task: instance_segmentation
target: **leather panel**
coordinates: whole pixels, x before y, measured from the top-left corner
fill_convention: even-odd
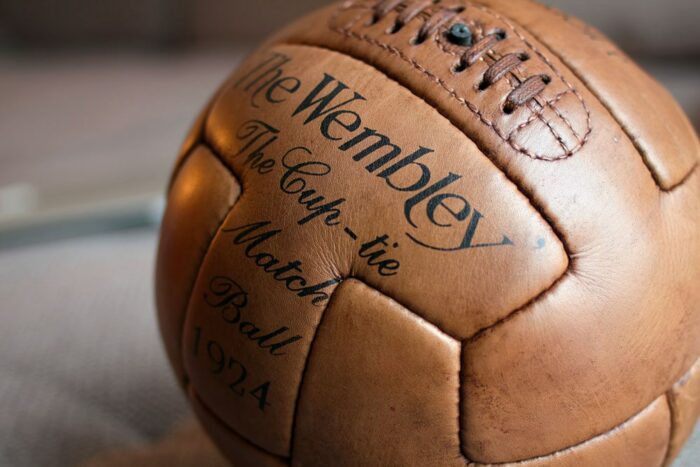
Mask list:
[[[288,455],[296,397],[308,349],[325,306],[338,283],[349,276],[359,277],[410,306],[447,332],[466,336],[525,302],[555,281],[567,267],[566,255],[556,234],[519,191],[457,130],[409,92],[362,63],[319,48],[287,46],[253,55],[215,102],[206,124],[206,140],[239,177],[244,191],[213,241],[200,271],[185,326],[183,351],[188,375],[200,398],[233,430],[260,447],[281,456]],[[338,146],[342,128],[337,121],[327,128],[331,138],[320,135],[322,121],[303,123],[314,110],[308,109],[294,118],[294,110],[325,78],[329,73],[363,94],[359,105],[351,107],[369,129],[385,132],[407,156],[387,158],[387,149],[357,158],[372,144],[355,144],[344,153]],[[271,76],[300,79],[298,96],[275,87],[267,94]],[[496,271],[520,270],[527,279],[504,291]],[[459,246],[471,230],[473,246],[443,252],[417,243],[408,234],[425,245]],[[415,122],[429,118],[437,138],[414,132]],[[284,74],[263,68],[270,58],[285,57]],[[434,281],[437,265],[452,281]],[[384,110],[389,105],[404,110],[388,118]],[[414,229],[406,219],[406,209],[413,209]],[[399,164],[421,154],[420,164]],[[488,246],[489,241],[502,242],[507,231],[508,244]],[[344,113],[342,123],[348,125],[354,114]],[[407,208],[410,198],[417,200],[416,208]],[[425,188],[406,189],[421,183]],[[377,163],[382,169],[367,169]],[[295,88],[289,79],[284,86]]]
[[[326,170],[319,162],[333,170],[328,176],[305,176],[305,181],[326,203],[341,200],[338,226],[326,227],[323,215],[305,223],[317,236],[337,232],[326,239],[322,251],[331,247],[327,260],[342,274],[355,275],[403,304],[449,334],[462,339],[499,320],[551,286],[566,270],[569,261],[556,232],[522,193],[460,131],[414,95],[369,66],[339,54],[314,47],[280,46],[257,53],[247,62],[215,104],[206,126],[206,138],[243,179],[243,184],[276,183],[265,196],[280,205],[291,204],[289,214],[302,223],[311,212],[299,203],[300,196],[280,193],[282,178],[297,164],[314,163],[304,170]],[[301,78],[300,90],[277,105],[264,101],[265,84],[276,75]],[[364,245],[386,235],[385,245],[363,251],[386,250],[385,258],[398,260],[399,269],[381,271],[358,255]],[[355,91],[362,97],[339,109],[357,113],[341,115],[347,122],[359,124],[355,131],[346,131],[333,122],[328,138],[321,133],[329,108],[353,98]],[[312,118],[315,106],[296,112],[308,96],[325,96],[341,82],[346,86],[328,105],[322,117]],[[283,166],[262,176],[251,168],[250,153],[270,141],[259,153]],[[386,146],[364,155],[379,139],[378,135],[366,136],[368,130],[384,136],[401,151],[391,162],[384,161],[380,168],[373,167],[389,153]],[[435,196],[456,196],[446,201],[453,213],[437,208],[432,221],[429,211],[437,199],[422,196],[442,183],[448,183]],[[388,178],[381,177],[394,161],[406,160],[419,154],[422,167],[411,163]],[[426,265],[439,265],[440,274],[450,275],[451,281],[435,280],[436,269]],[[312,93],[327,76],[333,77],[318,95]],[[475,235],[469,246],[464,245],[473,226]],[[430,122],[430,131],[417,131],[425,122]],[[463,217],[456,219],[453,214],[459,211]]]
[[[694,176],[685,187],[663,198],[661,213],[647,221],[659,227],[658,233],[642,243],[634,258],[640,261],[626,276],[613,275],[610,268],[580,269],[547,296],[515,316],[512,320],[467,343],[464,353],[463,414],[465,418],[463,440],[466,452],[478,461],[510,461],[542,454],[545,445],[553,451],[582,442],[617,425],[661,394],[683,375],[700,354],[699,291],[693,277],[698,277],[700,266],[700,247],[697,236],[697,218],[684,213],[700,213],[700,177]],[[676,245],[685,245],[683,250],[676,249]],[[582,419],[588,420],[585,424],[576,423]]]
[[[388,298],[358,281],[349,279],[340,286],[324,315],[314,342],[301,391],[293,445],[292,465],[386,466],[465,465],[459,447],[458,430],[459,343]]]
[[[665,190],[671,189],[683,181],[698,163],[697,155],[700,150],[692,125],[681,109],[663,87],[635,64],[629,57],[597,30],[575,18],[528,0],[480,0],[511,18],[517,18],[521,25],[541,40],[565,62],[606,106],[635,144],[660,187]]]
[[[228,427],[253,444],[278,456],[288,457],[296,397],[307,355],[318,322],[325,308],[325,301],[314,305],[313,300],[323,294],[331,295],[337,285],[335,267],[323,257],[307,256],[302,233],[294,230],[292,222],[280,222],[270,225],[259,224],[269,218],[276,204],[251,203],[246,200],[264,199],[269,194],[261,184],[248,186],[243,182],[244,192],[212,242],[210,250],[203,263],[193,293],[183,333],[183,356],[187,373],[200,398]],[[256,265],[270,264],[271,274]],[[287,231],[289,235],[275,234],[280,229]],[[292,293],[286,285],[300,290]]]
[[[557,453],[517,464],[526,467],[564,467],[597,466],[633,467],[646,466],[658,466],[662,464],[666,454],[669,434],[670,415],[665,395],[655,400],[652,404],[623,424],[604,434],[591,439],[581,444]]]
[[[161,232],[156,264],[156,297],[159,323],[168,356],[180,382],[184,376],[180,348],[180,338],[190,295],[200,264],[214,234],[238,196],[240,188],[230,173],[208,149],[198,146],[184,163],[182,169],[174,179],[167,201],[167,205],[161,225]]]
[[[344,7],[329,7],[308,20],[318,28],[291,27],[275,40],[321,45],[366,61],[408,87],[449,118],[525,192],[560,232],[573,262],[569,273],[531,304],[480,330],[466,346],[462,414],[465,419],[462,437],[466,455],[483,462],[506,462],[538,456],[574,445],[614,427],[648,405],[684,374],[700,353],[700,329],[697,282],[700,253],[698,231],[698,179],[695,172],[671,193],[660,192],[635,146],[604,105],[564,63],[533,35],[517,25],[510,26],[511,33],[498,47],[530,49],[541,60],[532,62],[536,73],[543,63],[580,95],[590,119],[591,132],[579,150],[565,158],[535,158],[508,144],[492,126],[505,125],[510,118],[520,122],[533,109],[520,109],[509,116],[483,118],[496,110],[489,106],[499,95],[497,87],[486,103],[475,88],[480,73],[453,75],[451,68],[455,61],[441,50],[436,38],[414,47],[410,42],[418,26],[405,27],[393,35],[386,32],[395,14],[381,25],[367,26],[372,13],[366,9],[362,18],[347,8],[358,2],[346,2]],[[537,147],[557,149],[543,129],[525,127],[521,135]],[[485,28],[504,24],[503,16],[490,8],[478,7]],[[575,130],[582,115],[577,105],[567,105],[561,111]],[[344,31],[336,26],[341,16],[350,26]],[[471,3],[459,18],[469,22]],[[676,106],[669,98],[664,100],[663,109]],[[696,158],[697,145],[689,148]],[[583,425],[576,422],[581,419],[591,420]],[[529,74],[528,61],[522,73]],[[658,290],[675,291],[659,295]]]

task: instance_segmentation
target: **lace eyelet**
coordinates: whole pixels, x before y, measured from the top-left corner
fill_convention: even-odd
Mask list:
[[[498,41],[506,40],[507,36],[507,32],[499,27],[488,32],[487,35],[492,35],[496,37]]]
[[[455,73],[461,73],[467,69],[468,65],[465,61],[461,60],[455,64],[452,68],[452,72]]]
[[[550,84],[552,80],[551,76],[544,74],[546,75],[541,75],[542,81],[546,84]]]
[[[423,44],[427,39],[428,38],[424,36],[419,34],[409,40],[409,44],[415,46]]]
[[[404,25],[401,23],[397,21],[385,32],[388,34],[395,34],[399,32],[403,27]]]

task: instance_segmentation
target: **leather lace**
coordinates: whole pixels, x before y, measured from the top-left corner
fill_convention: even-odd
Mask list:
[[[425,11],[429,14],[428,18],[424,21],[412,43],[420,44],[453,19],[465,9],[461,7],[457,8],[440,7],[432,11],[428,11],[439,1],[429,0],[380,0],[373,6],[373,23],[378,22],[393,11],[398,11],[394,26],[389,32],[396,33],[405,25]],[[516,109],[538,96],[545,88],[550,81],[549,75],[533,75],[519,82],[507,96],[503,109],[505,113],[511,113]],[[465,46],[459,61],[454,68],[455,72],[459,73],[478,61],[498,43],[506,38],[505,32],[497,29],[486,34],[470,46]],[[527,54],[509,53],[490,64],[478,88],[484,90],[515,70],[520,64],[529,59]]]

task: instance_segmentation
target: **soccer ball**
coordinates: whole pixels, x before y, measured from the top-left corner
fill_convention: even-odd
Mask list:
[[[350,0],[321,10],[285,29],[252,54],[215,94],[185,142],[169,188],[157,262],[157,302],[162,333],[171,362],[207,432],[235,465],[453,466],[486,464],[655,466],[670,462],[692,430],[700,409],[700,149],[694,129],[667,93],[597,31],[572,18],[525,0],[434,1]]]

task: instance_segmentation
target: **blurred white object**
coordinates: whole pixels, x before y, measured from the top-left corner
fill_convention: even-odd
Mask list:
[[[0,186],[0,223],[5,218],[9,216],[30,212],[35,209],[38,203],[38,195],[34,185],[27,183],[12,183],[5,186]]]

